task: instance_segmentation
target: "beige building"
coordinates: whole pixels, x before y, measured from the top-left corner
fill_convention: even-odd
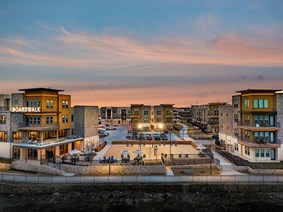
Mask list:
[[[172,130],[173,128],[173,104],[164,104],[153,106],[146,105],[140,104],[132,104],[131,107],[131,129],[134,130],[151,131],[155,131]]]
[[[281,126],[283,126],[283,93],[279,90],[257,89],[248,89],[246,90],[238,91],[239,95],[232,96],[232,106],[222,107],[220,109],[220,126],[219,139],[223,141],[228,148],[228,151],[249,161],[254,162],[266,162],[279,161],[283,160],[282,145],[283,131]]]

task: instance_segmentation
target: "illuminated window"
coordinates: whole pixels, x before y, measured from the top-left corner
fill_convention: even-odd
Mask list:
[[[62,107],[65,109],[69,108],[69,104],[68,100],[63,100],[62,103]]]
[[[62,122],[64,123],[68,123],[68,116],[67,115],[63,115],[62,118]]]
[[[50,109],[54,107],[54,101],[52,100],[46,100],[46,108],[49,108]]]

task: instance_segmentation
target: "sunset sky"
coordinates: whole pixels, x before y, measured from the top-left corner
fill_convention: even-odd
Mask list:
[[[72,105],[123,106],[138,103],[153,105],[158,104],[171,103],[181,107],[220,101],[231,102],[231,96],[236,94],[235,91],[250,88],[262,88],[283,89],[283,0],[248,0],[206,0],[200,1],[182,0],[59,0],[40,1],[36,0],[0,1],[0,54],[1,86],[0,93],[16,93],[20,88],[47,87],[65,90],[65,94],[72,94]]]

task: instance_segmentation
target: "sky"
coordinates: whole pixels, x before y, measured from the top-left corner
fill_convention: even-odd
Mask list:
[[[50,0],[46,1],[30,0],[10,0],[0,2],[0,93],[17,93],[18,89],[40,87],[47,87],[64,90],[64,94],[72,94],[72,105],[119,106],[128,106],[132,104],[145,104],[149,105],[166,104],[173,104],[177,107],[187,107],[197,104],[206,104],[212,102],[231,102],[231,98],[238,90],[251,89],[283,89],[283,0],[204,0],[200,1],[188,0],[76,0]]]

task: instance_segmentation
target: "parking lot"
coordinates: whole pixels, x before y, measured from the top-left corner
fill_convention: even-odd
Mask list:
[[[105,130],[105,133],[110,134],[102,138],[100,138],[100,143],[107,141],[108,144],[111,144],[113,140],[114,141],[117,141],[134,140],[133,138],[130,137],[133,135],[129,135],[128,132],[128,127],[127,125],[123,125],[118,127],[114,130]],[[161,134],[160,132],[139,132],[139,134],[143,134],[143,138],[142,140],[157,140],[154,138],[154,134],[158,134],[160,138]],[[179,139],[172,131],[172,133],[168,133],[166,134],[168,142],[171,138],[171,141],[180,141],[180,137]],[[138,136],[135,140],[139,140],[139,138]],[[161,140],[163,140],[162,137]],[[151,136],[151,139],[150,138]]]

